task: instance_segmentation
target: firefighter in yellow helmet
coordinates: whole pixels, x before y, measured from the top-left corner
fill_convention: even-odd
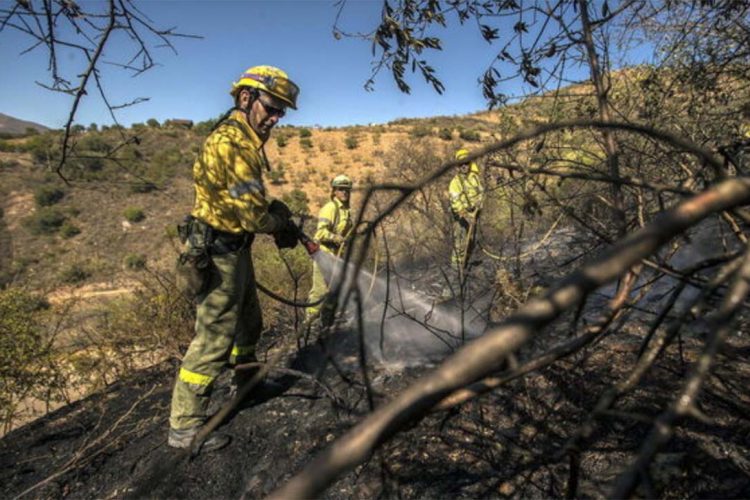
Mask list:
[[[461,163],[458,172],[450,181],[449,188],[450,206],[453,219],[453,244],[451,256],[451,263],[457,269],[463,271],[468,263],[475,244],[475,230],[484,196],[484,189],[481,181],[479,167],[474,161]],[[467,149],[458,149],[455,154],[455,160],[462,160],[470,154]]]
[[[279,247],[290,247],[297,244],[290,211],[282,202],[268,199],[262,173],[270,168],[263,147],[273,128],[284,115],[287,108],[296,109],[298,88],[283,70],[269,66],[255,66],[245,71],[233,85],[230,92],[235,106],[227,112],[207,138],[193,167],[195,201],[191,214],[179,228],[185,247],[178,264],[178,276],[184,276],[185,290],[197,305],[195,335],[182,361],[172,395],[168,445],[187,449],[208,417],[207,411],[214,381],[226,365],[236,365],[255,361],[255,347],[263,327],[250,251],[256,232],[273,234]],[[229,437],[214,432],[202,445],[203,452],[217,449],[228,443]],[[233,381],[235,385],[244,383],[253,373],[236,371]]]
[[[314,238],[321,246],[321,250],[331,254],[341,256],[346,250],[345,246],[352,232],[353,224],[350,206],[350,199],[353,182],[348,176],[342,174],[336,176],[331,183],[331,191],[330,200],[320,210],[318,216],[318,223]],[[328,283],[332,276],[324,276],[323,271],[315,260],[314,260],[312,285],[308,298],[308,302],[316,302],[323,298],[328,291]],[[335,308],[335,301],[324,301],[323,303],[308,308],[306,312],[308,323],[319,317],[321,325],[325,327],[332,325]]]

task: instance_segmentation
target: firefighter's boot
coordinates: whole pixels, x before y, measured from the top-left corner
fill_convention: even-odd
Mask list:
[[[201,426],[185,429],[178,429],[170,428],[168,436],[168,446],[181,449],[189,449],[192,445],[194,438],[201,431]],[[230,442],[231,438],[223,434],[213,432],[203,442],[200,447],[196,452],[209,452],[218,450],[224,447]]]

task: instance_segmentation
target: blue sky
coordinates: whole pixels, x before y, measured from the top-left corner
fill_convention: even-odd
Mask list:
[[[494,57],[493,49],[481,37],[475,25],[461,25],[453,18],[448,28],[435,33],[443,39],[443,52],[431,51],[428,57],[446,87],[446,93],[439,95],[417,74],[407,77],[413,91],[409,95],[400,93],[388,71],[380,73],[373,92],[364,91],[363,85],[370,75],[372,60],[370,43],[347,37],[337,41],[332,35],[337,9],[333,1],[301,0],[249,1],[202,1],[152,0],[136,4],[159,27],[176,27],[176,31],[202,36],[202,39],[175,39],[176,54],[167,49],[154,49],[153,54],[160,65],[136,77],[111,66],[103,68],[103,79],[111,104],[121,104],[140,97],[148,97],[149,101],[117,111],[118,120],[126,125],[150,119],[185,118],[200,121],[215,117],[231,106],[229,86],[246,68],[260,64],[270,64],[283,68],[301,88],[298,111],[289,111],[284,124],[336,126],[387,122],[396,118],[464,114],[485,108],[478,79]],[[30,44],[29,37],[7,28],[0,35],[0,61],[6,70],[0,82],[0,113],[58,128],[65,124],[73,98],[43,89],[34,81],[48,83],[47,54],[41,47],[21,55]],[[347,32],[369,31],[378,23],[382,0],[349,0],[338,25]],[[87,125],[91,123],[108,124],[113,122],[93,87],[78,111],[76,122]],[[72,78],[84,64],[81,56],[71,51],[62,51],[60,61],[67,67]],[[120,37],[105,53],[106,60],[123,60],[124,40]],[[510,86],[501,90],[512,94],[521,90]],[[91,2],[79,1],[84,9],[93,8]]]

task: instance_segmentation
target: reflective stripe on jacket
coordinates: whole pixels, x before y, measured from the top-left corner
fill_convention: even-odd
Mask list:
[[[238,234],[244,231],[255,233],[271,233],[279,230],[285,225],[281,217],[268,213],[269,200],[267,199],[262,177],[263,170],[268,164],[262,148],[262,141],[247,123],[243,114],[236,110],[230,115],[229,119],[217,127],[206,140],[200,154],[193,167],[193,173],[195,188],[195,202],[192,215],[218,230]]]
[[[453,177],[449,185],[449,192],[451,208],[454,213],[466,211],[473,211],[481,205],[484,191],[478,171],[473,161],[469,173],[465,175],[460,173]]]
[[[320,209],[318,216],[318,223],[314,238],[317,241],[329,252],[338,250],[339,245],[336,236],[347,237],[352,228],[351,211],[350,207],[345,207],[341,201],[335,198],[327,203]]]

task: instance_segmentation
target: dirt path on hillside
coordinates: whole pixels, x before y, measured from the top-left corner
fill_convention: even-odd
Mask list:
[[[18,229],[21,223],[22,219],[30,214],[34,212],[34,199],[33,194],[24,192],[12,191],[9,195],[4,208],[4,217],[9,231],[14,231]]]
[[[133,292],[139,287],[139,283],[132,280],[117,283],[105,282],[92,283],[78,288],[70,287],[65,287],[57,289],[47,295],[48,302],[53,305],[58,305],[73,300],[80,301],[88,299],[101,299],[112,298]]]

